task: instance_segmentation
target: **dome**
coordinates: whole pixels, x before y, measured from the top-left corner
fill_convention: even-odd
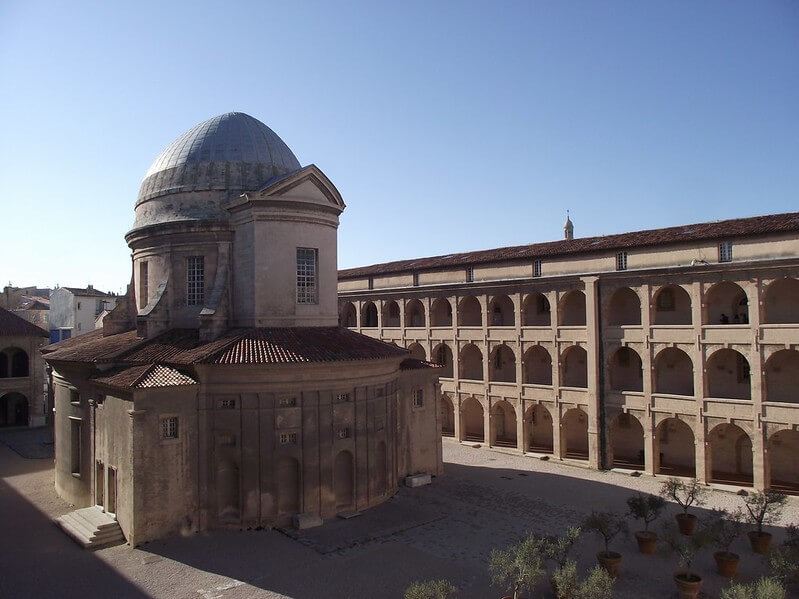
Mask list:
[[[137,204],[156,197],[172,193],[199,191],[239,192],[258,189],[269,179],[295,171],[301,168],[298,160],[281,138],[262,122],[244,113],[232,112],[217,116],[200,123],[181,135],[165,148],[150,166],[141,185]]]

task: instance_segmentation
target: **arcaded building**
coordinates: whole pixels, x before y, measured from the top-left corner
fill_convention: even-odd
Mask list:
[[[47,347],[45,357],[54,370],[56,447],[55,484],[59,495],[81,508],[60,524],[83,544],[95,546],[116,540],[113,521],[132,545],[174,533],[187,533],[223,527],[308,526],[338,515],[348,515],[386,501],[406,476],[441,472],[438,367],[409,357],[407,350],[338,326],[336,230],[345,205],[337,189],[316,165],[302,167],[287,145],[268,126],[243,113],[229,113],[205,121],[180,136],[161,153],[146,174],[135,207],[135,224],[125,238],[132,251],[132,279],[128,293],[103,320],[103,328]]]
[[[699,224],[591,238],[573,238],[573,224],[567,219],[561,241],[394,262],[339,271],[339,307],[342,326],[408,348],[414,357],[442,364],[441,434],[463,441],[602,468],[635,469],[649,474],[697,476],[703,482],[799,491],[799,212]]]
[[[0,307],[0,427],[42,426],[46,423],[48,415],[45,389],[46,373],[40,350],[47,342],[48,332],[13,312]]]

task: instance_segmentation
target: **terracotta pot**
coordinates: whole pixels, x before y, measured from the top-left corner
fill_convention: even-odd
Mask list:
[[[748,535],[753,552],[760,554],[767,554],[769,550],[772,535],[766,532],[750,531]]]
[[[655,554],[657,549],[657,533],[650,531],[637,531],[635,535],[638,545],[640,553],[648,555]]]
[[[597,554],[597,559],[600,566],[609,574],[614,578],[618,577],[620,566],[622,559],[622,555],[616,552],[611,551],[607,552],[602,551]]]
[[[700,576],[683,572],[679,572],[674,575],[674,579],[677,587],[680,599],[695,599],[698,597],[702,584],[702,579]]]
[[[680,513],[675,516],[681,534],[688,536],[692,535],[695,530],[697,522],[697,517],[692,514]]]
[[[717,570],[720,575],[727,578],[732,578],[736,576],[740,559],[738,555],[734,553],[726,551],[720,551],[713,554],[717,565]]]

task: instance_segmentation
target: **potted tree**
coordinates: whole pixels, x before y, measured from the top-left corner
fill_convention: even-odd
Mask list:
[[[620,534],[627,534],[628,530],[627,524],[625,518],[621,515],[611,512],[600,512],[592,511],[591,515],[587,517],[583,524],[582,528],[589,531],[593,532],[602,538],[604,543],[604,551],[597,552],[597,559],[600,565],[614,578],[618,576],[620,565],[623,557],[620,553],[610,550],[610,544],[614,538]]]
[[[696,528],[697,518],[695,515],[687,513],[690,507],[704,505],[705,490],[695,478],[689,482],[685,482],[675,478],[670,478],[664,482],[660,492],[660,495],[679,504],[683,511],[675,516],[680,532],[684,535],[691,535]]]
[[[522,597],[521,593],[532,590],[544,574],[544,553],[542,540],[531,535],[522,541],[504,550],[492,549],[489,560],[489,569],[493,583],[502,587],[510,594],[503,597],[503,599],[518,599]]]
[[[681,599],[696,599],[701,589],[702,583],[702,577],[691,567],[698,552],[710,542],[711,538],[709,529],[703,528],[689,536],[684,534],[671,523],[665,523],[663,529],[665,542],[676,555],[678,560],[679,568],[673,576]]]
[[[720,599],[785,599],[787,595],[785,587],[781,581],[777,578],[769,577],[763,577],[755,582],[748,584],[733,584],[722,590]]]
[[[450,599],[455,597],[456,589],[448,580],[432,580],[426,581],[414,582],[407,588],[404,595],[404,599]]]
[[[551,578],[554,595],[558,599],[575,599],[576,597],[579,585],[579,580],[576,563],[572,560],[567,560],[565,563],[557,567],[554,571]]]
[[[748,495],[744,500],[748,520],[756,529],[749,531],[748,535],[752,549],[755,553],[762,554],[768,553],[772,535],[763,530],[764,525],[772,524],[779,519],[787,499],[785,494],[769,490],[764,492],[754,492]]]
[[[744,523],[744,515],[741,509],[729,513],[724,510],[714,510],[707,525],[710,530],[712,542],[717,550],[714,554],[718,573],[727,578],[732,578],[736,576],[740,559],[738,555],[730,551],[731,544],[742,534]]]
[[[786,584],[799,580],[799,529],[794,524],[787,527],[787,537],[780,546],[770,551],[768,557],[769,566],[773,574]]]
[[[602,568],[595,566],[584,581],[580,581],[577,571],[576,563],[572,560],[568,560],[563,566],[557,569],[553,576],[555,583],[555,596],[559,599],[612,599],[613,578]]]
[[[544,538],[544,554],[546,559],[553,562],[555,567],[551,578],[551,582],[554,593],[558,594],[554,573],[564,569],[569,561],[569,555],[573,547],[579,538],[581,531],[580,527],[569,527],[564,535],[560,536],[552,536]]]
[[[626,499],[630,514],[636,519],[644,522],[644,531],[635,531],[635,536],[641,553],[651,555],[655,553],[657,548],[657,534],[653,531],[649,531],[649,525],[658,519],[666,504],[665,500],[661,497],[649,494],[638,493]]]

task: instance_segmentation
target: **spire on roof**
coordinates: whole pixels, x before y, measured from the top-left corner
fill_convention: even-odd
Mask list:
[[[566,220],[564,224],[564,238],[567,240],[572,240],[574,237],[574,226],[570,218],[569,210],[567,208],[567,216]]]

